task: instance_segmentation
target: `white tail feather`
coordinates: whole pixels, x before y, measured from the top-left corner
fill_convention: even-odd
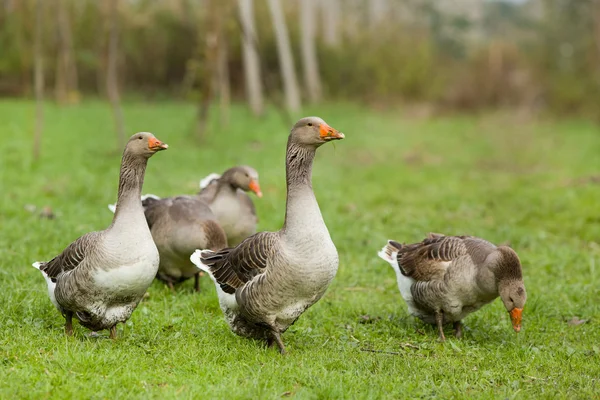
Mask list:
[[[107,206],[109,210],[113,213],[115,213],[116,209],[116,203],[114,204],[108,204],[108,206]]]
[[[201,258],[203,250],[197,249],[190,257],[191,262],[210,276],[215,285],[220,305],[224,313],[226,313],[226,310],[230,310],[237,309],[238,306],[235,294],[230,294],[223,291],[220,285],[216,280],[212,274],[209,267],[202,263]]]
[[[197,249],[190,257],[190,261],[200,269],[205,272],[209,274],[212,277],[209,267],[202,263],[201,258],[201,254],[203,250]]]
[[[220,179],[221,175],[216,173],[212,173],[207,176],[201,179],[199,183],[199,185],[200,189],[204,189],[206,187],[214,180]]]
[[[40,271],[46,281],[48,289],[48,294],[51,301],[57,309],[61,310],[60,306],[56,300],[54,292],[56,287],[56,282],[53,282],[51,278],[43,271],[39,268],[45,263],[43,262],[35,262],[31,265]]]

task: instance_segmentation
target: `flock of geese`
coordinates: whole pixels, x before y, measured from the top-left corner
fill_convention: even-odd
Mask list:
[[[137,133],[128,140],[122,157],[117,200],[111,225],[106,230],[87,233],[76,240],[50,261],[33,263],[47,281],[49,298],[64,317],[66,334],[73,335],[72,317],[76,317],[82,325],[93,331],[109,329],[111,338],[116,339],[116,324],[127,321],[156,277],[173,289],[174,284],[194,277],[197,291],[199,277],[205,272],[214,282],[222,311],[232,331],[241,336],[261,340],[285,353],[285,347],[281,336],[305,311],[322,297],[336,274],[339,262],[338,253],[322,217],[312,186],[312,168],[316,150],[327,142],[344,139],[344,135],[316,116],[298,120],[288,137],[286,157],[287,196],[285,221],[280,231],[255,233],[257,221],[254,205],[246,192],[251,191],[262,197],[255,169],[242,166],[229,169],[222,176],[212,175],[203,180],[199,194],[164,198],[141,195],[147,161],[157,152],[169,147],[148,132]],[[515,331],[519,332],[526,295],[519,258],[510,247],[494,245],[477,237],[430,234],[422,242],[406,245],[390,240],[378,254],[395,269],[398,286],[411,314],[438,327],[440,340],[445,340],[443,325],[452,323],[457,337],[462,337],[461,319],[499,297],[509,313]]]

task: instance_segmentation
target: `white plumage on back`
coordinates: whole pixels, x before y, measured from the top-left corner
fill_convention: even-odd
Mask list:
[[[204,178],[201,179],[199,183],[199,188],[202,189],[206,188],[211,182],[221,177],[221,175],[216,173],[212,173],[210,174]]]

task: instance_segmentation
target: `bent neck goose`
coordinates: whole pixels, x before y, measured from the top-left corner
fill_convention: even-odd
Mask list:
[[[154,153],[169,148],[151,133],[141,132],[134,135],[129,139],[123,154],[120,172],[117,207],[111,224],[106,230],[87,233],[73,242],[60,254],[47,262],[37,262],[32,265],[40,270],[47,282],[49,295],[52,302],[66,319],[65,332],[69,335],[73,334],[72,321],[73,314],[77,317],[82,325],[94,331],[110,329],[110,337],[116,339],[116,323],[124,322],[129,318],[153,280],[158,268],[159,256],[146,222],[140,198],[147,162]]]
[[[206,248],[214,251],[227,247],[227,238],[217,219],[207,204],[196,196],[179,196],[169,198],[159,199],[149,198],[144,201],[146,220],[160,255],[160,261],[157,278],[167,284],[173,292],[174,285],[194,276],[194,291],[199,292],[199,275],[201,271],[190,261],[190,255],[198,248]]]
[[[521,264],[516,252],[507,246],[497,246],[480,238],[468,236],[446,236],[438,234],[429,234],[428,238],[419,243],[405,245],[390,240],[378,254],[393,267],[396,273],[398,286],[411,314],[428,323],[437,324],[440,340],[445,341],[443,323],[453,323],[456,337],[462,337],[462,319],[499,296],[510,315],[514,331],[520,332],[522,312],[527,297],[523,280]]]
[[[212,174],[200,181],[201,190],[198,195],[206,201],[216,216],[220,224],[227,234],[229,245],[235,246],[249,236],[255,233],[258,220],[253,202],[245,192],[252,191],[261,199],[262,193],[260,189],[258,174],[256,170],[248,166],[236,166],[225,171],[222,175]]]
[[[208,250],[197,250],[191,257],[192,262],[209,274],[215,283],[221,308],[230,327],[236,334],[266,341],[269,346],[276,344],[282,354],[286,351],[280,335],[308,308],[321,298],[337,272],[338,264],[338,255],[323,219],[311,185],[312,166],[316,150],[325,143],[345,138],[343,134],[332,128],[317,116],[300,119],[293,127],[288,139],[286,158],[287,201],[284,227],[278,232],[260,232],[242,241],[238,246],[216,252]]]

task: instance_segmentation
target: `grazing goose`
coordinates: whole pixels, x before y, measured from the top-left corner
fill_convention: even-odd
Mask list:
[[[200,181],[201,190],[198,196],[207,202],[227,235],[229,246],[236,246],[243,240],[256,232],[256,227],[258,220],[253,202],[245,192],[252,191],[260,198],[262,195],[256,170],[248,166],[236,166],[225,171],[222,175],[212,174]]]
[[[443,323],[453,323],[456,337],[462,337],[462,319],[499,296],[510,315],[513,327],[516,332],[520,332],[522,312],[527,297],[522,276],[521,264],[516,252],[507,246],[496,246],[482,239],[468,236],[446,236],[438,234],[430,234],[427,238],[420,243],[405,245],[391,241],[377,254],[392,266],[396,272],[398,286],[411,314],[422,319],[425,323],[437,324],[440,340],[444,342]]]
[[[268,345],[277,344],[281,353],[286,351],[280,335],[308,308],[322,297],[338,269],[338,255],[322,217],[311,183],[313,162],[317,148],[326,142],[345,138],[343,134],[332,128],[318,117],[308,117],[300,120],[295,124],[288,138],[286,161],[287,198],[285,221],[282,229],[276,232],[260,232],[248,238],[236,247],[219,251],[197,250],[190,259],[201,269],[207,272],[215,282],[220,305],[231,328],[238,335],[267,341]]]
[[[159,263],[159,255],[147,225],[140,199],[147,161],[155,153],[168,147],[150,133],[144,132],[133,135],[129,140],[124,151],[121,164],[118,193],[118,205],[111,225],[103,231],[91,232],[82,236],[72,243],[60,254],[48,262],[37,262],[32,265],[41,271],[47,282],[49,295],[52,302],[66,319],[65,329],[66,335],[73,335],[72,316],[76,316],[82,325],[94,331],[110,329],[110,337],[116,340],[116,324],[127,320],[140,301],[156,275]]]
[[[196,196],[179,196],[170,198],[158,199],[150,197],[142,202],[145,208],[145,217],[160,255],[160,263],[157,278],[167,283],[170,288],[174,291],[173,284],[181,282],[194,276],[195,282],[194,286],[196,291],[199,291],[199,276],[200,272],[196,266],[190,262],[190,256],[198,247],[218,250],[227,247],[227,238],[225,233],[207,204]]]

